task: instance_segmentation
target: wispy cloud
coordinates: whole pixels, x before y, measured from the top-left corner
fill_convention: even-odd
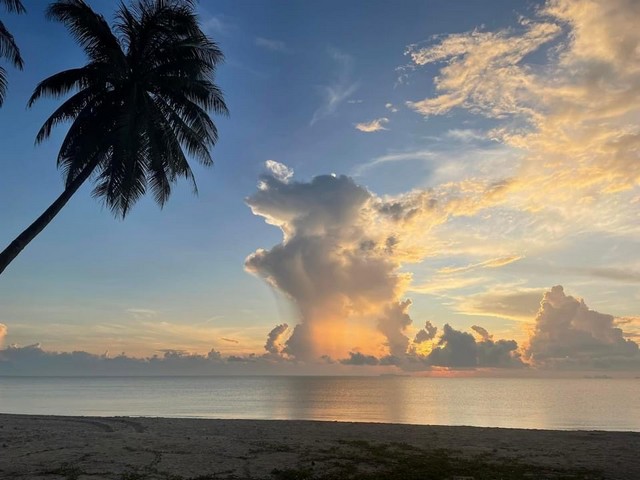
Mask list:
[[[470,315],[490,316],[530,322],[534,319],[544,293],[544,289],[516,287],[512,288],[497,287],[481,293],[463,297],[458,299],[456,308],[459,313]]]
[[[470,142],[475,141],[487,140],[487,137],[480,132],[476,130],[470,129],[451,129],[446,132],[446,138],[457,140],[466,143]]]
[[[255,42],[257,46],[273,52],[286,53],[292,53],[293,50],[284,42],[279,40],[270,39],[262,37],[256,37]]]
[[[497,125],[485,137],[523,152],[517,177],[510,185],[510,193],[504,197],[510,207],[518,211],[536,212],[536,216],[564,222],[564,229],[587,230],[636,235],[638,222],[633,209],[620,207],[631,204],[637,196],[640,182],[640,128],[635,120],[640,114],[640,31],[637,27],[640,5],[628,0],[597,0],[586,2],[567,0],[546,1],[533,19],[521,19],[517,27],[493,31],[474,30],[470,32],[433,37],[427,43],[408,46],[407,53],[413,61],[409,72],[417,72],[422,65],[442,65],[433,80],[436,95],[407,103],[408,107],[427,117],[446,114],[458,108],[490,118]],[[533,52],[546,53],[549,61],[543,65],[529,61]],[[474,140],[470,132],[453,132],[459,140]]]
[[[352,174],[355,176],[360,176],[368,170],[381,165],[389,163],[420,160],[423,161],[430,161],[437,157],[436,153],[430,150],[425,149],[423,150],[419,150],[404,152],[390,153],[376,157],[370,161],[356,166],[353,170]]]
[[[125,311],[137,319],[146,319],[154,317],[158,315],[158,311],[153,309],[145,308],[129,308]]]
[[[220,341],[221,340],[228,343],[238,344],[241,343],[237,340],[229,338],[224,337],[220,337]]]
[[[515,262],[523,258],[521,255],[512,255],[511,256],[507,256],[489,259],[484,261],[459,267],[445,267],[438,270],[438,273],[448,274],[465,272],[481,268],[498,268]]]
[[[485,277],[463,277],[465,278],[445,275],[437,275],[426,282],[412,284],[407,291],[415,293],[435,295],[445,295],[451,292],[482,284],[489,280]]]
[[[383,126],[389,123],[389,119],[385,117],[382,117],[368,122],[358,123],[354,125],[356,129],[362,132],[368,133],[375,132],[388,129]]]
[[[324,98],[323,102],[314,112],[310,122],[311,127],[318,121],[335,113],[339,106],[358,90],[360,84],[352,80],[353,59],[350,55],[331,48],[328,53],[337,65],[337,73],[333,82],[328,85],[324,85],[319,87]]]
[[[236,28],[235,24],[227,17],[222,15],[209,15],[207,14],[204,19],[201,23],[202,29],[206,34],[211,35],[226,35]]]
[[[392,113],[394,113],[398,112],[398,108],[396,107],[391,103],[386,103],[384,107]]]

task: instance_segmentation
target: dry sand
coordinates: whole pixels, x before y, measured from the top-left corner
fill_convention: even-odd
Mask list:
[[[508,478],[575,478],[640,479],[640,433],[522,430],[510,429],[297,421],[206,420],[198,419],[70,417],[16,415],[0,415],[0,479],[144,479],[235,478],[239,479],[318,478],[333,471],[336,478],[346,478],[355,472],[377,472],[394,465],[394,455],[406,452],[426,458],[439,449],[447,450],[456,459],[482,459],[483,463],[526,464],[525,472]],[[593,471],[575,476],[563,477],[559,471]],[[494,478],[489,474],[478,472],[473,478]],[[389,478],[384,473],[377,478]]]

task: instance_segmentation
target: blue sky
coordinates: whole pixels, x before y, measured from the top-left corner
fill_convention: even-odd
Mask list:
[[[64,210],[0,277],[0,323],[6,325],[5,345],[41,343],[50,350],[112,351],[145,356],[167,349],[204,353],[212,348],[226,355],[262,354],[267,333],[277,324],[313,323],[301,314],[310,299],[295,298],[271,270],[246,271],[245,259],[259,249],[270,249],[284,241],[281,230],[265,222],[265,217],[286,231],[288,224],[256,188],[261,174],[277,181],[279,192],[298,182],[305,187],[317,175],[346,175],[384,204],[415,202],[411,192],[423,192],[450,206],[438,219],[426,214],[394,234],[406,248],[387,273],[395,279],[391,303],[410,297],[412,324],[400,332],[409,339],[429,320],[441,330],[445,322],[462,331],[479,324],[500,338],[515,338],[521,347],[531,341],[539,300],[556,283],[597,311],[611,315],[630,340],[638,330],[640,265],[637,259],[638,172],[626,167],[639,151],[633,142],[623,153],[606,150],[634,138],[632,115],[638,111],[636,55],[620,73],[621,47],[613,42],[603,54],[616,77],[601,88],[612,100],[600,106],[586,100],[600,95],[580,69],[603,59],[585,57],[586,39],[620,30],[628,42],[638,42],[637,35],[620,20],[638,13],[621,0],[607,10],[603,2],[584,2],[586,17],[564,2],[495,1],[409,1],[297,2],[201,1],[199,8],[203,27],[227,56],[217,75],[232,116],[215,119],[221,134],[211,170],[195,166],[200,195],[193,196],[187,184],[181,184],[162,211],[148,198],[139,202],[124,221],[115,218],[83,187]],[[65,128],[58,128],[48,142],[34,147],[35,132],[59,101],[45,100],[28,110],[25,103],[37,82],[52,73],[83,64],[83,55],[62,26],[43,19],[43,2],[26,0],[28,15],[2,17],[21,47],[26,66],[22,72],[9,68],[9,96],[0,113],[0,237],[6,245],[61,192],[62,182],[54,160]],[[391,348],[389,337],[378,345],[372,339],[342,346],[332,356],[354,351],[380,358]],[[617,80],[625,84],[629,109],[599,118],[594,112],[617,105]],[[603,140],[588,152],[578,149],[592,124],[599,122]],[[264,167],[269,159],[294,171],[293,179],[281,179]],[[90,1],[95,9],[112,18],[112,1]],[[557,107],[555,96],[576,99],[577,106]],[[603,28],[587,20],[605,8]],[[576,77],[566,74],[571,63]]]

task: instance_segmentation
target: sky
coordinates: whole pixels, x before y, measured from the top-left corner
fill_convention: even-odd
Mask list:
[[[117,219],[83,186],[56,219],[26,248],[0,278],[0,373],[299,373],[368,374],[372,373],[451,374],[466,372],[525,375],[535,372],[599,370],[640,373],[640,125],[640,3],[634,0],[464,1],[360,1],[349,2],[201,1],[198,6],[202,27],[227,56],[216,77],[232,114],[214,118],[221,137],[213,152],[215,164],[210,170],[193,163],[200,195],[183,182],[162,210],[148,197],[139,202],[125,220]],[[34,146],[35,133],[60,100],[43,100],[27,110],[26,102],[38,81],[58,71],[84,64],[83,53],[62,26],[44,19],[44,2],[26,0],[27,15],[0,14],[21,48],[26,68],[19,72],[6,65],[10,88],[0,114],[0,239],[6,245],[60,194],[63,184],[54,160],[66,127],[57,128],[48,142]],[[95,0],[88,3],[111,20],[113,1]]]

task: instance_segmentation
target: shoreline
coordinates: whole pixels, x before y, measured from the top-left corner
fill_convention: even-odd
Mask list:
[[[474,475],[473,479],[490,478],[548,478],[621,479],[640,478],[640,432],[508,429],[493,427],[445,426],[298,420],[237,420],[149,417],[104,417],[0,414],[0,478],[77,479],[171,479],[222,478],[235,479],[412,478],[407,475],[437,466],[446,475]]]
[[[62,420],[67,419],[124,420],[175,420],[198,421],[231,422],[291,422],[331,424],[364,425],[397,427],[458,428],[535,432],[562,432],[567,433],[574,432],[583,433],[640,434],[640,430],[572,428],[535,428],[495,426],[460,424],[429,424],[354,420],[350,421],[338,419],[288,418],[277,418],[237,417],[231,418],[221,417],[189,416],[135,415],[131,414],[119,415],[85,415],[81,414],[77,415],[41,413],[10,413],[0,412],[0,421],[4,417],[43,418],[58,419]]]

